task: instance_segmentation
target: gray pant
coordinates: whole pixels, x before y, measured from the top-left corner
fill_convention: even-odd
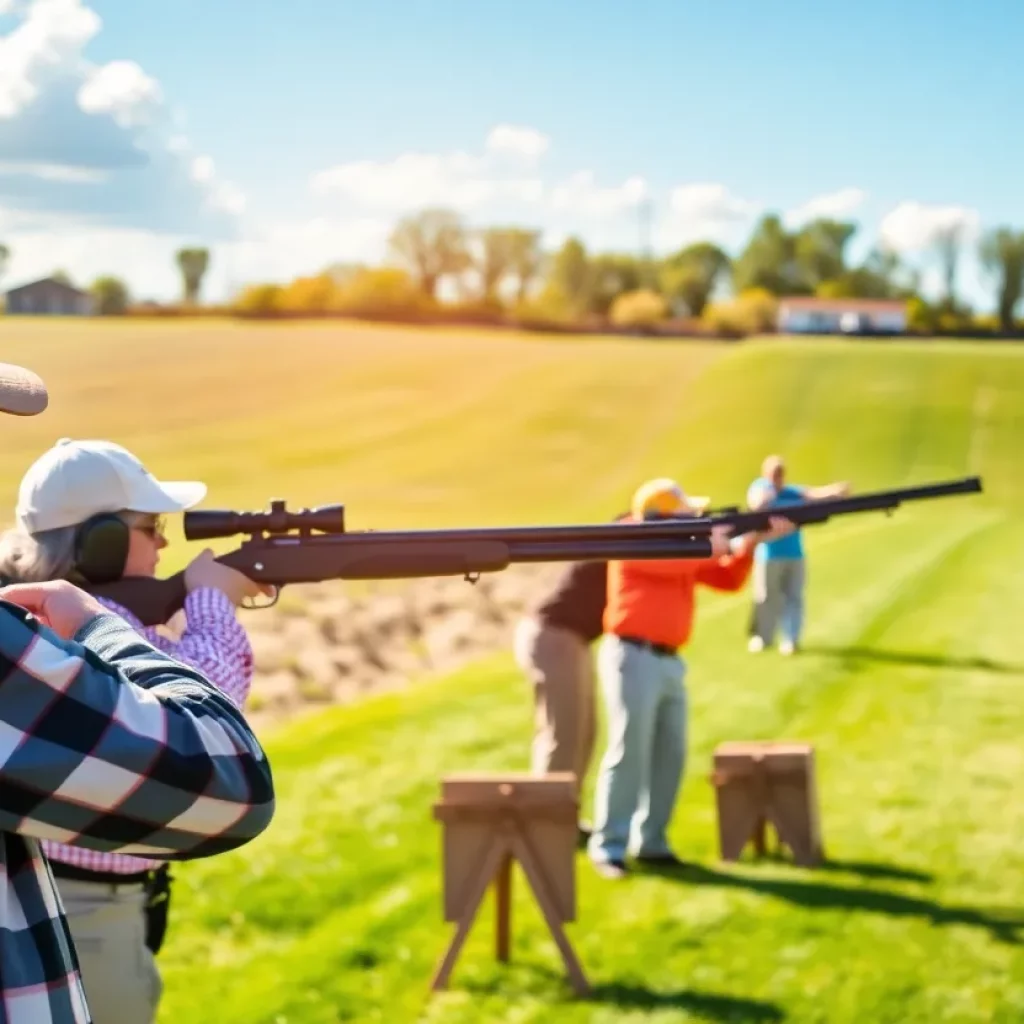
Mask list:
[[[806,581],[806,564],[804,558],[781,558],[768,560],[757,560],[753,573],[753,584],[755,605],[754,626],[753,632],[760,637],[766,646],[772,644],[777,628],[781,631],[783,637],[795,645],[799,642],[802,631],[804,615],[804,593]]]
[[[599,643],[597,660],[599,680],[608,722],[608,747],[600,765],[596,786],[594,829],[589,846],[590,856],[597,861],[623,860],[628,851],[641,856],[670,853],[667,832],[683,776],[686,757],[687,696],[684,684],[686,665],[680,656],[659,654],[625,642],[613,635],[605,635]]]
[[[94,1024],[151,1024],[155,1020],[163,986],[153,955],[146,946],[144,906],[147,898],[142,885],[118,886],[58,878],[57,883],[80,964],[82,981]]]

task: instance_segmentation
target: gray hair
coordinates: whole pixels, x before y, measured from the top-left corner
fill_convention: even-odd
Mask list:
[[[54,580],[68,579],[74,568],[75,535],[80,526],[77,524],[29,534],[19,526],[6,531],[0,537],[0,576],[6,584],[44,582]],[[138,514],[126,511],[115,513],[131,525],[138,518]]]
[[[74,566],[74,547],[77,526],[67,526],[32,534],[16,528],[6,531],[0,538],[0,574],[7,583],[20,583],[41,582],[68,578]]]

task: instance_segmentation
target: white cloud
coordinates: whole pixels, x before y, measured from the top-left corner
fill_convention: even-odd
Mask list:
[[[617,214],[636,207],[649,196],[649,189],[644,177],[634,176],[615,186],[602,186],[597,184],[596,177],[592,170],[581,170],[551,190],[550,206],[553,211],[581,215],[586,217],[601,218]]]
[[[132,60],[117,60],[98,67],[86,58],[84,50],[102,29],[102,19],[81,0],[30,0],[9,11],[17,20],[12,30],[0,37],[0,208],[17,208],[33,222],[78,223],[82,229],[150,230],[165,233],[186,233],[208,241],[234,236],[244,199],[237,188],[211,174],[197,177],[193,172],[196,156],[185,141],[171,136],[172,117],[159,83]]]
[[[310,179],[310,192],[317,198],[339,201],[355,211],[387,212],[394,215],[434,206],[448,207],[466,214],[492,213],[498,207],[528,208],[531,219],[540,216],[544,209],[556,215],[606,218],[639,205],[650,193],[645,179],[635,175],[616,185],[600,185],[592,170],[582,170],[550,186],[538,167],[550,144],[547,136],[533,128],[501,124],[489,131],[481,152],[453,151],[445,153],[409,151],[389,160],[354,160],[317,172]]]
[[[678,186],[672,190],[670,197],[670,210],[675,216],[700,223],[708,223],[745,220],[756,215],[758,208],[757,204],[732,194],[725,185],[716,183],[697,183]]]
[[[487,138],[486,145],[488,152],[510,154],[534,162],[540,159],[548,150],[550,141],[546,135],[531,127],[500,124],[492,129]]]
[[[195,242],[188,235],[158,235],[148,231],[64,224],[33,225],[0,212],[0,237],[11,242],[12,260],[0,284],[0,290],[47,275],[58,268],[66,271],[77,285],[87,286],[99,275],[111,274],[125,280],[135,298],[173,301],[181,296],[181,278],[173,257],[177,249]],[[326,218],[314,218],[300,222],[253,225],[247,239],[211,247],[211,263],[202,294],[207,301],[222,301],[247,284],[269,281],[285,282],[296,277],[318,273],[334,262],[378,262],[384,259],[391,220],[364,218],[348,221]]]
[[[896,251],[907,252],[927,250],[947,231],[957,231],[965,242],[976,237],[980,228],[980,217],[977,210],[963,206],[949,205],[928,205],[913,201],[907,201],[898,205],[883,218],[880,227],[880,235],[883,242]]]
[[[864,204],[868,194],[862,189],[854,187],[846,187],[833,192],[817,196],[797,207],[786,212],[783,219],[790,230],[815,219],[832,219],[841,220],[850,216]]]
[[[110,114],[121,127],[128,128],[151,123],[165,100],[157,81],[146,74],[138,64],[132,61],[119,60],[111,62],[91,73],[79,90],[77,96],[79,105],[86,114]]]
[[[722,183],[698,182],[677,185],[670,191],[667,206],[659,210],[652,228],[652,242],[656,250],[669,251],[697,241],[711,241],[727,247],[740,244],[764,206],[760,202],[737,195]]]
[[[20,14],[22,21],[6,37],[0,37],[0,119],[11,119],[20,113],[37,98],[49,73],[76,59],[83,46],[95,36],[101,25],[99,15],[76,0],[35,0],[21,11],[8,4],[9,13]]]
[[[539,179],[518,174],[501,176],[496,174],[487,157],[458,151],[446,154],[407,152],[390,161],[361,160],[345,163],[314,174],[309,183],[313,196],[338,198],[364,208],[395,213],[431,206],[445,206],[464,211],[476,210],[487,204],[507,200],[529,204],[538,202],[543,194],[543,184]]]
[[[93,168],[56,164],[25,162],[0,162],[0,176],[27,176],[49,181],[80,182],[101,183],[107,179],[108,172]]]

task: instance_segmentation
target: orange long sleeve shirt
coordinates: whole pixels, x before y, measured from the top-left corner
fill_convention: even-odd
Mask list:
[[[692,632],[695,606],[695,588],[698,583],[720,591],[735,592],[741,589],[749,577],[754,563],[753,549],[746,553],[709,559],[647,560],[612,561],[608,562],[607,599],[603,619],[604,632],[639,639],[677,649],[686,644]]]

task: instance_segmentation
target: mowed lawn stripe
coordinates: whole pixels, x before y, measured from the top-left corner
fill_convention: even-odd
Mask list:
[[[802,1020],[860,1021],[866,1005],[878,1021],[944,1019],[915,1009],[937,956],[964,957],[971,977],[1008,982],[984,913],[964,912],[957,874],[969,853],[911,839],[932,816],[945,814],[942,794],[928,787],[943,754],[934,693],[927,685],[913,685],[916,668],[882,662],[869,673],[848,670],[828,652],[788,661],[771,654],[752,659],[742,648],[742,606],[705,622],[692,651],[693,751],[675,829],[681,853],[704,864],[685,881],[640,876],[619,887],[600,881],[581,863],[580,922],[572,927],[574,943],[619,1020],[638,1002],[648,1019],[687,1021],[687,1005],[747,1019],[765,999]],[[281,814],[268,835],[237,855],[184,869],[182,887],[202,884],[202,893],[178,897],[176,930],[165,958],[170,992],[168,1004],[184,1017],[202,1005],[203,992],[175,981],[178,956],[200,963],[210,941],[227,962],[216,984],[230,986],[231,964],[245,967],[225,1020],[254,1021],[545,1019],[565,993],[554,952],[532,905],[517,891],[515,966],[506,972],[492,964],[489,902],[459,964],[455,991],[422,1012],[424,990],[449,933],[439,917],[438,831],[428,814],[440,774],[452,770],[525,768],[529,733],[528,693],[504,657],[443,683],[376,701],[377,709],[329,712],[271,743],[283,796]],[[911,515],[818,551],[810,642],[831,642],[855,648],[880,642],[879,622],[894,630],[905,616],[950,606],[957,578],[934,570],[974,553],[975,564],[1006,546],[988,540],[1006,528],[990,515],[946,519],[924,537]],[[716,864],[712,796],[704,779],[713,745],[720,739],[771,734],[807,736],[819,746],[825,835],[831,852],[849,871],[805,872],[769,864],[726,870]],[[865,689],[880,696],[894,690],[903,720],[917,721],[923,761],[906,781],[898,841],[872,833],[872,824],[893,813],[876,781],[895,755],[891,735],[860,713]],[[563,1020],[610,1020],[592,1007],[565,1004],[556,1009]],[[245,921],[231,922],[232,892],[247,892]],[[822,1017],[816,1004],[826,990],[846,993]],[[961,619],[955,643],[971,650],[970,621]],[[936,874],[930,886],[914,879],[913,871]],[[880,944],[888,951],[884,970],[874,951]],[[987,905],[1013,903],[988,892]]]

